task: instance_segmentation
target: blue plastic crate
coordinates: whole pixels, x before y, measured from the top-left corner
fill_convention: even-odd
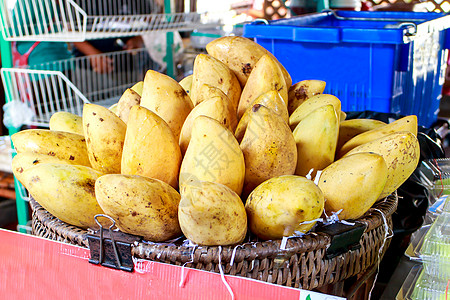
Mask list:
[[[417,114],[420,125],[430,127],[437,117],[446,67],[447,50],[450,46],[450,15],[437,13],[393,12],[368,12],[338,11],[311,14],[288,19],[272,21],[268,23],[256,22],[244,26],[244,36],[251,38],[274,54],[290,73],[294,83],[307,79],[318,79],[327,82],[325,93],[333,94],[341,100],[343,111],[354,111],[369,110],[405,114]]]

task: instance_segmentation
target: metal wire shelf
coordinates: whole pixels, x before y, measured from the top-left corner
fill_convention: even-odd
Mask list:
[[[1,28],[4,39],[8,41],[59,41],[74,42],[94,39],[109,38],[137,35],[152,31],[185,31],[214,26],[218,23],[211,23],[211,18],[208,14],[190,13],[154,13],[162,11],[149,0],[136,0],[132,1],[120,0],[108,0],[106,6],[103,1],[79,0],[18,0],[14,6],[10,7],[4,3],[1,7]]]
[[[112,58],[115,67],[112,72],[101,74],[89,71],[90,62],[95,56],[76,58],[39,66],[29,66],[25,68],[9,68],[11,55],[9,42],[14,41],[78,42],[80,41],[141,35],[155,31],[164,32],[185,31],[218,26],[222,17],[221,14],[173,13],[169,0],[162,1],[155,0],[0,0],[0,29],[5,40],[1,42],[3,67],[1,74],[6,96],[6,103],[20,104],[33,112],[31,121],[24,123],[16,122],[7,128],[11,134],[21,129],[15,124],[48,127],[51,115],[58,111],[67,111],[81,115],[83,104],[90,102],[108,106],[118,100],[124,90],[143,78],[145,70],[158,68],[149,57],[145,49],[115,52],[97,55],[97,58]],[[28,214],[27,196],[15,178],[19,225],[27,226]],[[173,53],[169,48],[173,42],[173,36],[167,33],[167,75],[172,76],[174,72]],[[9,117],[14,120],[14,116]]]
[[[139,81],[143,80],[146,70],[156,68],[145,48],[131,50],[119,51],[84,57],[77,57],[39,65],[31,66],[24,68],[2,68],[1,73],[2,79],[6,94],[6,101],[20,101],[26,103],[34,114],[31,122],[24,125],[48,127],[50,117],[57,111],[67,111],[81,116],[84,103],[94,103],[108,107],[116,102],[127,88]],[[98,73],[92,70],[90,62],[96,59],[107,59],[112,62],[110,72],[104,73]]]

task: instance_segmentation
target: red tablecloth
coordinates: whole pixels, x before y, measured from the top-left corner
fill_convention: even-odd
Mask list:
[[[53,299],[198,299],[232,299],[231,293],[227,289],[219,274],[192,269],[166,264],[143,260],[139,260],[135,266],[135,271],[131,273],[94,265],[88,262],[89,250],[79,247],[19,233],[0,229],[0,299]],[[257,300],[272,299],[301,299],[343,299],[337,297],[265,283],[260,281],[231,276],[224,276],[231,289],[235,299],[253,299]],[[179,286],[181,278],[185,278],[183,287]]]

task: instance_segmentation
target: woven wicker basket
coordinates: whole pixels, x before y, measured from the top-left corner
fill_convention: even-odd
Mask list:
[[[218,247],[204,246],[195,248],[171,244],[147,243],[140,243],[132,249],[132,254],[138,258],[178,265],[184,264],[188,267],[219,273],[219,254],[221,261],[221,265],[225,274],[241,276],[281,285],[311,290],[339,282],[356,275],[362,273],[379,262],[381,246],[383,252],[387,249],[390,240],[386,238],[386,224],[392,229],[391,216],[396,209],[398,199],[396,193],[377,203],[358,221],[366,224],[367,228],[360,240],[361,247],[356,250],[349,251],[331,259],[325,259],[325,253],[330,244],[331,237],[323,233],[312,233],[296,238],[290,238],[284,250],[280,250],[281,241],[272,241],[245,243],[238,247],[222,247],[222,252]],[[33,212],[32,223],[33,234],[43,237],[88,248],[87,231],[67,224],[53,216],[32,199],[30,203]],[[234,262],[230,264],[233,256]]]

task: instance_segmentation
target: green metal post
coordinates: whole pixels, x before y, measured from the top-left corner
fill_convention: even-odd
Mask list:
[[[167,75],[173,78],[175,78],[175,74],[174,55],[174,49],[173,45],[174,41],[174,33],[172,32],[167,32],[166,35],[166,64],[167,66],[166,71]],[[164,0],[164,12],[168,14],[172,13],[172,5],[171,0]],[[168,17],[170,18],[169,21],[172,17]]]
[[[329,9],[329,0],[317,0],[317,12],[320,12],[325,9]]]
[[[23,227],[26,226],[29,220],[28,206],[28,202],[23,199],[21,195],[21,191],[22,187],[20,183],[17,179],[18,178],[14,177],[14,183],[16,194],[16,204],[19,229],[19,233],[20,232],[26,233],[28,231]],[[19,131],[21,129],[19,128],[10,127],[8,128],[9,134],[10,136]],[[13,149],[13,144],[11,140],[11,146]],[[13,151],[12,158],[13,156],[14,158],[15,154]]]
[[[19,191],[21,188],[20,184],[14,176],[14,182],[16,194],[16,201],[17,213],[18,217],[19,231],[26,233],[26,229],[23,226],[27,225],[29,218],[28,207],[28,203],[21,197],[21,193]],[[10,43],[4,40],[3,35],[0,34],[0,48],[2,68],[12,67],[12,58],[11,47]],[[10,136],[19,131],[21,128],[8,127],[9,134]],[[5,89],[5,94],[10,92],[8,86]],[[1,7],[4,7],[4,1],[0,0]],[[11,147],[13,150],[13,145],[11,140]],[[2,20],[4,20],[2,14],[1,16]],[[10,97],[6,97],[6,99],[10,99]],[[14,157],[14,153],[11,155]]]

